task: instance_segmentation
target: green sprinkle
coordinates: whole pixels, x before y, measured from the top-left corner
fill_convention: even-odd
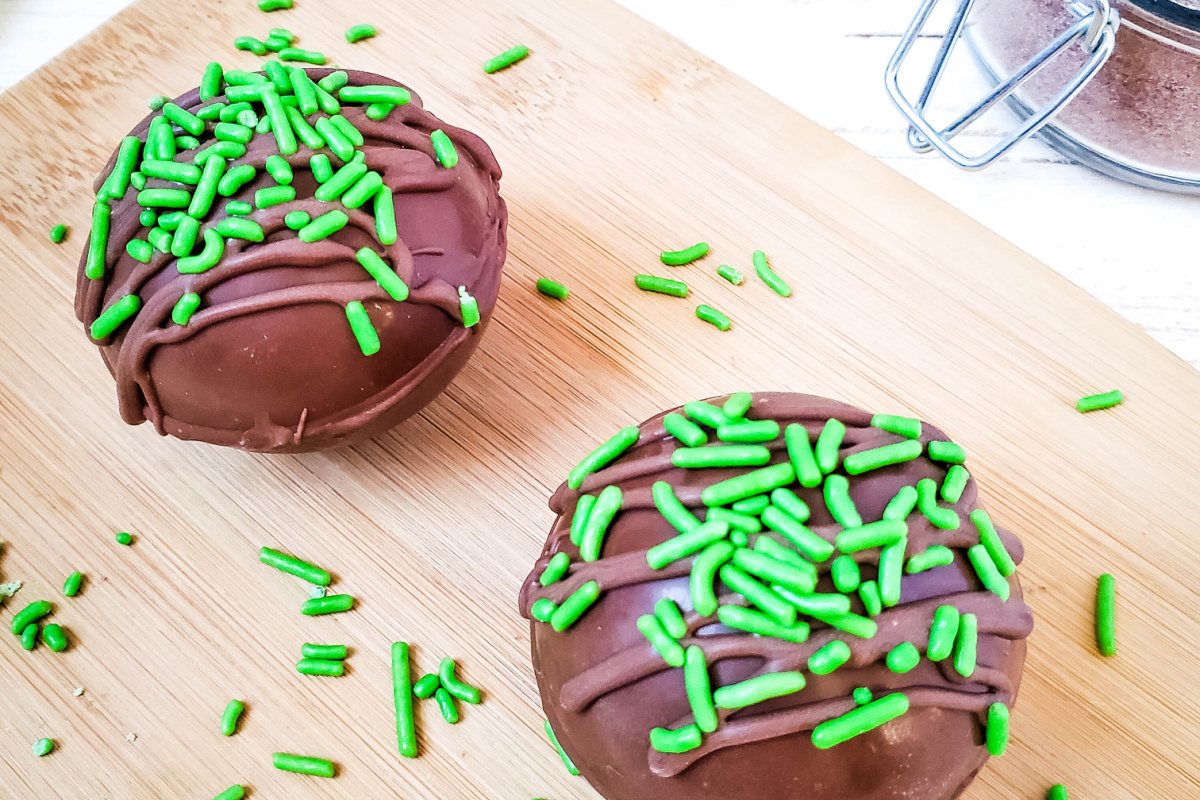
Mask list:
[[[833,640],[816,651],[808,659],[808,667],[811,672],[817,675],[828,675],[846,663],[851,658],[851,651],[848,645],[842,640]]]
[[[650,739],[651,747],[659,752],[668,753],[682,753],[699,747],[702,741],[702,735],[698,725],[692,724],[674,731],[661,728],[653,728],[650,733]]]
[[[943,501],[953,504],[958,502],[969,480],[969,473],[962,465],[952,465],[947,472],[942,484],[940,491]]]
[[[1067,789],[1063,784],[1055,784],[1047,791],[1046,800],[1069,800]]]
[[[97,201],[102,204],[106,199],[119,199],[123,197],[127,190],[142,150],[142,143],[137,137],[127,136],[121,142],[113,169],[102,185],[97,195]]]
[[[970,519],[976,527],[980,537],[980,542],[987,550],[994,564],[1001,575],[1007,578],[1016,572],[1016,564],[1005,547],[987,513],[981,509],[977,509],[970,514]]]
[[[69,229],[65,224],[59,223],[52,227],[49,235],[52,242],[56,244],[63,242],[67,235]]]
[[[671,455],[672,465],[682,468],[706,468],[760,466],[767,464],[770,460],[770,451],[765,447],[757,445],[730,445],[728,446],[711,446],[696,448],[686,447],[675,450]]]
[[[739,529],[732,529],[729,536],[729,541],[737,547],[742,548],[747,547],[749,543],[749,535],[746,531]]]
[[[1007,580],[1000,573],[986,548],[982,545],[976,545],[968,549],[968,557],[977,575],[984,587],[998,596],[1003,601],[1007,601],[1010,595],[1010,587]]]
[[[169,253],[172,240],[171,234],[160,228],[154,228],[147,233],[147,238],[155,250],[164,253]]]
[[[904,560],[907,546],[907,538],[903,538],[883,548],[880,556],[878,582],[881,602],[884,606],[891,607],[898,604],[901,597]]]
[[[685,654],[683,648],[664,629],[659,619],[653,614],[639,616],[636,622],[637,628],[669,666],[677,668],[685,666]]]
[[[688,264],[706,255],[709,251],[709,245],[704,242],[700,242],[685,249],[677,251],[663,251],[660,255],[660,259],[663,264],[671,266],[679,266]]]
[[[836,541],[837,548],[845,553],[852,553],[867,549],[892,545],[907,535],[907,524],[902,521],[883,520],[846,529],[837,534]]]
[[[479,704],[482,698],[480,690],[457,679],[455,673],[457,666],[455,659],[447,657],[440,662],[439,669],[439,680],[442,688],[455,699],[471,704]]]
[[[177,231],[179,225],[187,215],[182,211],[172,211],[174,212],[164,213],[158,218],[158,226],[164,230],[169,231]]]
[[[688,295],[688,286],[685,282],[644,274],[639,274],[634,277],[635,286],[640,289],[651,292],[664,294],[682,298]]]
[[[286,573],[300,578],[310,583],[321,586],[331,585],[332,577],[328,571],[282,552],[264,546],[260,551],[259,558],[260,562]]]
[[[133,542],[133,538],[131,534],[127,532],[118,532],[115,536],[116,543],[123,546],[130,546]]]
[[[325,645],[306,643],[301,646],[301,655],[305,658],[327,660],[343,660],[347,657],[348,649],[346,645]]]
[[[223,100],[219,99],[214,102],[200,108],[195,112],[196,116],[207,122],[216,120],[225,121],[233,121],[233,116],[227,119],[222,116],[231,108],[235,108],[238,110],[234,114],[244,109],[251,110],[252,108],[249,103],[228,104]],[[180,136],[175,136],[177,149]]]
[[[248,203],[240,201],[231,201],[225,205],[224,211],[230,215],[248,215],[253,211],[253,207]]]
[[[194,248],[199,229],[199,222],[196,218],[188,216],[182,216],[179,220],[172,243],[171,254],[179,258],[190,255]]]
[[[849,493],[849,481],[842,475],[828,475],[823,487],[824,498],[827,508],[837,523],[846,528],[858,528],[863,526],[863,522]]]
[[[365,247],[359,250],[356,255],[358,261],[364,268],[389,295],[395,302],[403,302],[409,297],[409,289],[386,262],[371,248]],[[285,219],[285,223],[292,227],[292,224]]]
[[[236,238],[254,242],[262,242],[265,235],[263,229],[258,223],[251,220],[232,217],[221,220],[214,228],[218,233],[227,238]]]
[[[345,312],[353,334],[364,356],[370,356],[376,354],[380,349],[381,345],[378,335],[362,302],[356,300],[347,304]],[[310,228],[311,224],[302,230],[301,234]]]
[[[858,565],[851,556],[843,555],[833,560],[831,567],[831,576],[835,587],[839,592],[848,593],[856,591],[861,583],[861,574]]]
[[[10,630],[15,635],[22,635],[27,625],[36,623],[54,611],[53,604],[45,600],[32,602],[15,615],[10,624]]]
[[[124,296],[98,316],[91,326],[90,331],[92,338],[96,340],[103,340],[110,336],[125,322],[134,316],[142,308],[142,300],[136,295],[130,294]]]
[[[720,521],[727,522],[731,527],[746,534],[757,533],[762,530],[762,523],[757,517],[740,513],[720,507],[710,508],[707,514],[706,521]]]
[[[1097,650],[1103,656],[1110,657],[1115,655],[1117,649],[1116,636],[1115,606],[1116,602],[1116,588],[1114,576],[1106,573],[1099,577],[1097,583],[1095,621]]]
[[[296,195],[294,187],[278,185],[259,189],[255,192],[254,203],[259,208],[266,208],[293,201]]]
[[[529,608],[529,615],[540,622],[548,622],[559,607],[552,601],[543,596],[541,600],[534,602],[533,606]]]
[[[220,729],[223,736],[228,737],[233,736],[236,732],[239,721],[245,709],[245,704],[235,698],[229,702],[224,711],[221,717]]]
[[[142,263],[148,263],[151,259],[154,249],[149,242],[139,239],[132,239],[126,245],[126,252],[134,259]]]
[[[878,630],[878,625],[872,620],[850,612],[836,613],[821,606],[831,608],[839,602],[848,603],[849,599],[843,595],[822,595],[798,596],[781,587],[776,590],[808,615],[837,629],[860,638],[869,639],[874,637]],[[814,602],[818,598],[821,602]]]
[[[563,284],[548,278],[539,278],[536,283],[536,290],[541,294],[548,297],[559,300],[565,300],[569,295],[569,289]]]
[[[21,633],[21,645],[24,650],[29,651],[35,649],[39,633],[39,628],[37,623],[31,623],[25,627]]]
[[[953,650],[960,626],[961,616],[959,612],[953,605],[943,605],[938,608],[934,615],[931,627],[927,649],[927,657],[932,661],[940,661],[950,656]]]
[[[34,757],[44,757],[50,754],[54,749],[55,745],[53,740],[49,738],[42,738],[33,743],[32,749]]]
[[[867,687],[857,687],[854,691],[852,696],[856,704],[860,706],[870,703],[873,698],[871,690]]]
[[[778,423],[772,420],[760,420],[756,421],[744,420],[724,424],[718,427],[717,432],[718,437],[721,441],[742,443],[755,442],[767,442],[775,440],[780,435],[780,428]]]
[[[601,469],[622,455],[626,450],[637,442],[640,432],[638,426],[628,426],[620,430],[613,436],[587,456],[568,474],[568,486],[572,489],[578,489],[587,476]]]
[[[957,444],[952,442],[938,440],[929,442],[928,449],[928,455],[931,460],[954,464],[962,464],[966,459],[966,453],[964,448]]]
[[[726,401],[722,407],[722,411],[732,423],[743,418],[753,404],[753,397],[752,393],[743,391],[732,394]]]
[[[485,73],[491,74],[506,68],[529,56],[529,48],[523,45],[518,45],[502,53],[487,60],[483,65],[483,69]]]
[[[428,673],[415,683],[412,692],[414,696],[420,699],[427,699],[433,696],[440,687],[440,680],[437,674],[433,673]]]
[[[52,623],[45,626],[41,632],[42,640],[53,653],[63,652],[68,647],[68,642],[63,628],[59,625]]]
[[[245,787],[238,785],[233,785],[215,797],[213,800],[243,800],[245,793]]]
[[[710,521],[699,525],[688,531],[650,548],[646,554],[647,565],[652,569],[658,570],[678,560],[694,554],[725,538],[729,531],[729,523],[720,521]],[[592,516],[593,520],[601,506],[599,501]],[[587,533],[585,529],[584,546],[588,543]],[[596,560],[587,558],[581,546],[581,555],[585,555],[585,560]],[[589,530],[593,524],[589,519]]]
[[[807,488],[813,488],[821,484],[822,478],[822,472],[815,457],[809,438],[807,430],[800,424],[794,423],[788,425],[785,431],[785,440],[789,456],[801,485]],[[826,429],[830,428],[827,422]]]
[[[320,109],[317,98],[316,86],[301,68],[286,69],[286,73],[289,77],[298,105],[297,109],[299,114],[303,116],[314,114]],[[293,116],[289,112],[289,117]]]
[[[130,175],[130,182],[134,187],[135,189],[139,191],[145,188],[147,178],[140,172],[135,172]]]
[[[375,120],[380,120],[385,119],[388,115],[395,107],[392,103],[373,103],[368,105],[365,113],[368,118]]]
[[[273,766],[279,770],[319,777],[332,778],[336,773],[335,765],[330,761],[323,759],[284,753],[274,753],[273,758]],[[292,0],[259,0],[260,9],[265,3],[286,3],[287,5],[278,7],[290,7]]]
[[[69,575],[64,584],[62,592],[65,597],[74,597],[79,593],[83,578],[83,573],[76,571]]]
[[[812,731],[812,743],[819,749],[828,749],[857,736],[879,727],[907,712],[909,708],[908,698],[904,694],[896,692],[862,706],[842,716],[820,724]]]
[[[937,483],[932,479],[927,478],[919,481],[916,488],[917,494],[917,503],[922,513],[934,526],[944,530],[953,530],[959,527],[960,521],[957,514],[953,509],[937,506]]]
[[[815,589],[817,581],[817,573],[815,567],[807,563],[802,567],[795,564],[778,560],[760,551],[740,549],[734,553],[733,564],[748,573],[766,582],[779,585],[804,595],[812,593]]]
[[[187,164],[170,161],[145,161],[141,166],[141,172],[148,178],[155,178],[174,181],[189,184],[197,184],[202,176],[200,168],[192,164]]]
[[[544,721],[544,729],[552,745],[562,761],[563,764],[571,775],[578,776],[580,773],[559,743],[555,734],[548,720]]]
[[[920,441],[913,439],[851,454],[843,460],[843,467],[848,475],[857,475],[873,470],[909,461],[920,457],[923,449]]]
[[[335,92],[345,86],[349,81],[348,73],[342,70],[338,70],[328,74],[317,82],[319,87],[329,92]]]
[[[717,612],[718,602],[714,589],[714,581],[718,570],[733,554],[736,548],[728,542],[718,541],[708,547],[695,558],[689,580],[689,587],[694,610],[702,617],[707,617]]]
[[[214,128],[213,133],[218,140],[235,142],[243,145],[249,142],[253,138],[254,132],[252,128],[233,122],[219,122]]]
[[[919,495],[917,489],[912,486],[903,486],[887,505],[881,517],[886,520],[906,520],[917,503]]]
[[[780,296],[787,297],[791,295],[793,289],[768,265],[766,254],[761,249],[753,252],[753,263],[757,273],[761,280]]]
[[[226,164],[224,157],[217,156],[208,158],[204,164],[201,178],[196,188],[187,210],[189,215],[200,220],[209,214],[216,196],[219,184],[225,170]],[[218,143],[218,146],[225,144],[232,144],[236,147],[242,147],[235,143]],[[206,230],[205,242],[207,246],[208,238]]]
[[[683,405],[682,410],[690,418],[715,430],[715,429],[731,420],[724,414],[723,410],[703,401],[693,401]]]
[[[294,133],[304,145],[315,151],[325,146],[325,139],[307,122],[298,109],[289,107],[284,112]],[[328,160],[328,157],[322,154],[318,157]],[[316,159],[318,156],[311,157]]]
[[[710,733],[718,728],[718,717],[713,697],[706,659],[702,648],[693,644],[687,648],[684,667],[685,688],[696,726],[701,732]]]
[[[250,52],[257,56],[264,56],[268,51],[264,43],[256,38],[248,36],[238,36],[233,41],[235,49]]]
[[[344,228],[349,220],[348,216],[342,211],[334,209],[316,218],[298,232],[298,236],[301,241],[309,243],[323,239]],[[294,195],[293,187],[274,187],[278,189],[288,189]]]
[[[323,183],[329,180],[333,175],[332,167],[328,156],[324,154],[316,154],[310,158],[310,168],[315,178],[319,183]]]
[[[826,474],[832,473],[837,466],[840,448],[846,432],[846,427],[841,421],[835,418],[830,418],[827,422],[818,438],[814,450],[815,459],[821,471]]]
[[[344,102],[353,103],[388,103],[394,105],[404,105],[410,102],[411,96],[407,89],[399,86],[374,85],[366,86],[345,86],[338,91],[338,98]]]
[[[398,748],[401,755],[408,758],[416,758],[418,751],[415,723],[413,711],[412,684],[409,645],[404,642],[394,642],[391,649],[391,672],[398,744]]]
[[[93,208],[92,226],[85,265],[85,275],[90,279],[97,279],[103,277],[105,273],[105,264],[111,214],[109,207],[103,203],[96,203]]]
[[[292,47],[285,47],[278,52],[278,56],[281,61],[290,62],[301,62],[319,66],[326,64],[327,62],[326,56],[321,52]]]
[[[384,186],[379,189],[375,199],[375,215],[377,236],[381,244],[388,245],[394,244],[397,239],[396,223],[392,191],[389,187]]]
[[[271,92],[264,89],[260,93],[260,99],[263,104],[266,116],[270,119],[272,128],[280,155],[286,156],[294,154],[298,148],[295,134],[291,126],[280,97],[272,88]]]
[[[1123,400],[1123,394],[1118,390],[1114,390],[1106,393],[1090,395],[1081,398],[1077,401],[1076,406],[1077,410],[1082,413],[1092,412],[1091,411],[1108,409],[1120,404]]]
[[[194,164],[203,165],[210,160],[214,160],[218,157],[225,159],[234,159],[242,157],[245,153],[245,146],[235,142],[228,142],[214,141],[208,146],[196,153],[192,160]]]
[[[657,508],[664,518],[681,533],[686,533],[700,526],[700,522],[678,499],[670,483],[663,481],[657,481],[652,486],[652,496]]]
[[[592,495],[583,495],[578,500],[571,521],[571,542],[577,546],[581,545],[583,533],[597,498]]]
[[[206,65],[199,87],[199,97],[202,102],[206,102],[221,94],[222,87],[223,71],[219,62],[213,61]]]
[[[909,558],[905,568],[906,574],[916,574],[937,567],[951,565],[954,561],[953,551],[943,545],[932,545],[924,551]]]
[[[339,169],[335,174],[316,189],[315,195],[316,199],[325,202],[330,202],[339,198],[357,182],[368,171],[366,165],[352,160]]]
[[[675,639],[681,639],[687,632],[686,622],[677,604],[669,598],[662,598],[655,605],[655,614],[666,632]]]
[[[990,755],[997,757],[1003,756],[1007,748],[1009,737],[1010,711],[1004,703],[994,703],[989,706],[986,727],[986,745]]]
[[[359,208],[378,194],[378,190],[383,187],[382,177],[378,172],[369,171],[342,196],[341,201],[344,206],[351,209]]]
[[[285,37],[274,36],[270,35],[264,42],[264,47],[271,52],[277,53],[289,46],[292,42]]]
[[[831,615],[845,614],[850,612],[851,605],[850,598],[842,594],[826,593],[815,594],[805,593],[797,593],[789,588],[773,585],[774,589],[778,592],[802,613],[819,618]]]
[[[583,614],[600,596],[600,587],[596,581],[588,581],[582,585],[557,608],[551,618],[550,623],[553,629],[560,632],[574,624]]]
[[[173,103],[168,103],[162,107],[163,116],[172,123],[181,128],[192,136],[200,136],[205,131],[205,122],[194,114]]]
[[[204,272],[213,267],[219,262],[224,250],[224,239],[214,228],[204,230],[204,247],[198,255],[179,258],[176,263],[177,270],[182,274],[198,274]]]
[[[714,326],[723,331],[729,330],[732,326],[732,322],[725,314],[706,304],[702,304],[697,306],[695,313],[697,318]]]
[[[568,572],[570,561],[569,556],[564,552],[559,552],[552,557],[538,579],[541,586],[548,586],[561,580]]]
[[[148,100],[147,105],[151,111],[158,111],[162,109],[164,105],[169,102],[169,98],[161,94],[153,96]]]
[[[147,141],[145,152],[145,159],[173,160],[176,154],[172,126],[165,116],[156,116],[151,122],[147,135]],[[203,126],[203,120],[196,118]]]
[[[191,200],[191,195],[187,190],[179,189],[172,189],[155,188],[142,190],[138,193],[137,200],[140,205],[151,207],[176,208],[186,208]]]
[[[744,283],[745,279],[743,274],[738,270],[726,264],[721,264],[717,270],[718,275],[734,285],[740,285]]]
[[[730,563],[720,567],[719,573],[720,579],[731,589],[746,598],[750,603],[766,613],[782,625],[789,626],[796,622],[796,608],[782,597],[776,588],[770,588],[760,583],[745,572]]]
[[[699,426],[678,413],[668,413],[663,420],[663,425],[668,434],[674,437],[687,447],[692,448],[697,448],[707,443],[707,436]]]
[[[199,147],[199,140],[189,135],[175,136],[175,143],[178,150],[193,150]]]
[[[436,690],[434,696],[444,720],[449,724],[456,724],[461,720],[455,699],[443,686]]]
[[[771,504],[771,499],[766,495],[760,495],[735,502],[732,507],[735,512],[742,514],[758,516]]]
[[[726,505],[750,496],[764,493],[791,483],[796,476],[790,463],[781,463],[745,473],[710,486],[702,490],[701,499],[706,506]]]
[[[782,535],[802,553],[814,562],[823,562],[831,556],[834,550],[834,545],[828,542],[791,516],[773,504],[762,512],[762,521],[769,527]]]
[[[904,642],[892,649],[886,657],[886,663],[890,671],[899,674],[904,674],[916,667],[920,659],[920,654],[916,647],[908,642]]]
[[[883,606],[879,590],[878,584],[876,580],[868,580],[859,585],[858,592],[861,600],[868,615],[872,617],[877,616],[882,612]]]
[[[717,688],[713,695],[714,704],[719,708],[728,709],[744,708],[774,698],[796,693],[803,689],[806,684],[803,674],[796,671],[765,674],[734,684]]]
[[[157,214],[152,210],[146,209],[141,212],[139,219],[139,223],[144,227],[151,228],[155,226],[157,222]]]
[[[458,161],[458,155],[453,143],[447,135],[441,130],[437,129],[432,132],[431,137],[432,145],[437,159],[441,166],[448,169],[457,165]]]
[[[911,439],[916,439],[920,437],[922,432],[922,424],[920,420],[907,417],[883,414],[877,414],[873,416],[870,424],[874,427]]]
[[[960,616],[957,635],[954,646],[954,667],[957,672],[964,677],[969,677],[974,673],[976,666],[978,624],[976,615],[965,613]]]
[[[767,636],[797,643],[803,643],[809,637],[810,627],[806,622],[798,621],[791,625],[782,625],[767,615],[754,610],[732,605],[722,605],[717,610],[717,615],[720,622],[728,627],[758,635]]]
[[[353,597],[349,595],[341,594],[308,599],[301,607],[301,614],[308,616],[315,616],[348,611],[353,608],[355,601]]]

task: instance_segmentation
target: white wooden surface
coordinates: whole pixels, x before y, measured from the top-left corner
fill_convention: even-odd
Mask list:
[[[915,7],[915,0],[618,0],[626,6],[939,195],[1052,267],[1134,322],[1194,366],[1200,366],[1200,278],[1196,273],[1193,230],[1200,213],[1200,199],[1150,192],[1114,182],[1069,163],[1039,143],[1031,142],[985,172],[968,175],[934,157],[916,156],[906,149],[901,121],[882,88],[882,70]],[[0,89],[7,88],[125,6],[132,0],[0,0]],[[982,79],[967,66],[943,82],[935,106],[960,106],[983,91]],[[938,46],[937,38],[926,38],[913,56],[928,56]],[[180,91],[187,87],[163,87],[165,91]]]

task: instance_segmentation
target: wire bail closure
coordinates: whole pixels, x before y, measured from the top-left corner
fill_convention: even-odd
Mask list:
[[[1120,22],[1119,13],[1108,0],[1082,0],[1069,4],[1070,11],[1080,19],[976,104],[940,131],[925,117],[925,109],[945,69],[950,56],[961,35],[975,0],[959,0],[918,100],[913,104],[899,87],[899,72],[940,0],[924,0],[903,36],[886,69],[885,86],[894,104],[910,123],[907,137],[910,148],[920,154],[935,149],[958,166],[971,171],[984,169],[1017,144],[1037,132],[1062,108],[1079,94],[1112,55]],[[998,103],[1012,95],[1016,88],[1077,41],[1092,55],[1067,85],[1041,109],[1033,113],[1000,142],[981,155],[973,156],[965,154],[951,144],[951,140]]]

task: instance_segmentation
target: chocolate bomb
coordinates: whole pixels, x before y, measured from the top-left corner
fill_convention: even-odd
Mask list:
[[[545,712],[563,750],[592,785],[609,800],[761,800],[769,797],[814,800],[948,800],[960,796],[993,752],[1000,754],[1007,742],[1007,713],[1016,699],[1032,618],[1014,571],[1024,552],[1016,536],[995,529],[979,506],[975,481],[957,462],[966,455],[938,429],[914,420],[877,416],[841,403],[803,394],[744,394],[683,407],[695,427],[681,426],[677,409],[668,424],[694,447],[685,447],[664,428],[665,413],[614,437],[613,450],[634,441],[606,465],[610,452],[572,474],[582,482],[562,485],[549,503],[557,517],[540,559],[521,590],[520,612],[531,620],[532,658]],[[728,446],[744,447],[745,466],[696,468],[677,466]],[[752,473],[758,490],[725,481]],[[830,574],[836,559],[840,589]]]
[[[115,153],[96,181],[100,217],[80,264],[75,307],[117,383],[120,414],[131,425],[150,420],[159,433],[254,451],[281,453],[311,451],[353,443],[384,432],[421,409],[446,387],[475,350],[495,307],[506,250],[507,209],[497,190],[501,171],[491,150],[478,136],[438,121],[411,91],[406,103],[359,101],[353,87],[404,87],[376,74],[348,71],[345,89],[330,69],[270,68],[267,76],[230,72],[211,98],[194,89],[158,112],[149,115],[129,134],[138,140],[132,167]],[[264,132],[272,115],[261,99],[265,85],[282,120],[290,116],[288,130]],[[400,279],[380,284],[361,262],[363,248],[379,257],[372,264]],[[322,222],[334,232],[322,238],[304,224],[335,212]],[[231,111],[224,121],[203,110],[223,101]],[[113,313],[134,311],[109,334]],[[376,218],[394,216],[395,236]],[[222,178],[214,198],[208,182]]]

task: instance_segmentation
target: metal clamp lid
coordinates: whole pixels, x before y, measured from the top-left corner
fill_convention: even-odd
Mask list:
[[[1035,133],[1080,92],[1111,56],[1120,22],[1119,14],[1108,0],[1089,0],[1071,3],[1069,7],[1078,20],[1009,78],[998,85],[985,97],[940,131],[924,116],[925,108],[942,75],[975,0],[959,0],[920,96],[914,105],[899,88],[899,72],[928,21],[939,0],[923,0],[921,7],[903,36],[887,67],[885,78],[886,88],[894,104],[909,121],[908,144],[915,152],[927,152],[934,149],[963,169],[978,170],[989,165],[1017,144]],[[1009,96],[1023,83],[1077,40],[1091,53],[1087,61],[1064,88],[1040,110],[1036,110],[999,143],[981,155],[968,156],[953,146],[950,141],[995,105]]]

